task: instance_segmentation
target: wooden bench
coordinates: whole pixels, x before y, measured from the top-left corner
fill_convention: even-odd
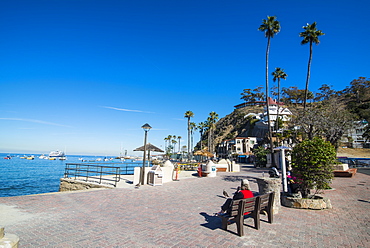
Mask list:
[[[237,232],[239,236],[244,236],[244,216],[251,216],[254,220],[254,226],[258,231],[260,227],[260,212],[265,211],[268,216],[268,222],[271,223],[273,222],[273,209],[274,193],[269,193],[263,195],[245,199],[238,200],[234,200],[232,203],[231,210],[229,214],[224,214],[220,216],[222,220],[222,229],[227,230],[228,225],[231,224],[236,223],[237,227]]]

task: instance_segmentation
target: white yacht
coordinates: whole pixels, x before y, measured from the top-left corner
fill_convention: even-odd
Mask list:
[[[64,157],[65,155],[63,151],[52,151],[51,153],[50,151],[49,157]]]

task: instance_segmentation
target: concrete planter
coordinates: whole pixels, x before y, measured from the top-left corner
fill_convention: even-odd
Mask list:
[[[319,210],[326,209],[331,209],[332,207],[330,200],[328,198],[320,196],[316,196],[312,199],[308,198],[301,198],[284,195],[282,195],[281,198],[281,202],[283,206],[294,208],[307,209]]]

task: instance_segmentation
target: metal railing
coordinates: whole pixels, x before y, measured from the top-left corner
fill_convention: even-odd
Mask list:
[[[81,179],[87,182],[89,181],[101,184],[103,183],[112,185],[115,187],[120,180],[121,168],[116,166],[99,165],[95,164],[71,163],[66,163],[64,178],[72,178],[80,180]]]

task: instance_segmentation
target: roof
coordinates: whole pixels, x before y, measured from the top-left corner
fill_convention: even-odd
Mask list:
[[[259,105],[266,105],[266,101],[253,101],[251,102],[245,102],[234,106],[234,108],[240,108],[248,106]],[[270,105],[284,105],[284,103],[283,102],[279,102],[279,103],[271,98],[270,96],[268,99],[269,106]]]
[[[157,147],[149,143],[147,144],[146,145],[146,150],[149,151],[160,152],[164,152],[164,151]],[[133,151],[144,151],[144,146],[142,146],[137,148]]]

